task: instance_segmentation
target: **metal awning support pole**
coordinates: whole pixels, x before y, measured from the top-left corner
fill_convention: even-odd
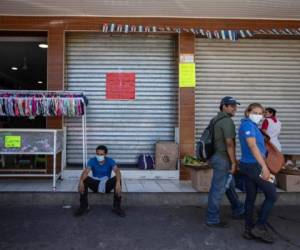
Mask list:
[[[54,151],[53,154],[54,152],[53,157],[53,191],[56,191],[56,162],[57,146],[57,131],[54,131],[54,145],[53,143],[54,147],[53,145],[54,150],[53,148]]]
[[[87,120],[86,113],[86,106],[84,103],[84,128],[85,142],[84,140],[85,146],[85,156],[84,154],[85,160],[85,168],[87,164],[87,150],[88,152],[87,145],[87,123],[86,118]]]
[[[83,152],[82,150],[82,155],[83,169],[86,167],[85,156],[85,138],[84,123],[84,114],[82,117],[82,148]]]

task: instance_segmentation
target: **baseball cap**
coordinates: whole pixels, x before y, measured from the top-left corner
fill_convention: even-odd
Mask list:
[[[236,104],[234,105],[240,105],[240,104],[237,100],[230,96],[226,96],[222,98],[220,105],[227,105],[234,104],[232,105]]]

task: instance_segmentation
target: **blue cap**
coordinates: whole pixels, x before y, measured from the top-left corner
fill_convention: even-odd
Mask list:
[[[237,100],[230,96],[226,96],[222,98],[220,105],[240,105],[240,104]]]

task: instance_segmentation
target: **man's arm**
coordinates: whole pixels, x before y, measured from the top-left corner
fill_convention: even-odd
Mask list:
[[[116,190],[115,190],[117,194],[120,194],[121,192],[121,173],[120,169],[116,164],[113,168],[113,170],[116,175]]]
[[[84,191],[84,180],[88,177],[90,170],[90,168],[85,168],[82,172],[82,174],[81,174],[79,183],[78,187],[78,191],[81,193],[85,192]]]
[[[228,154],[231,165],[231,171],[229,172],[233,173],[235,172],[237,167],[236,158],[236,153],[235,136],[236,138],[235,126],[232,120],[233,119],[225,119],[222,127],[225,140],[226,149]]]
[[[231,173],[235,173],[237,167],[236,158],[235,141],[233,138],[226,138],[225,141],[226,141],[227,153],[228,153],[231,164]]]

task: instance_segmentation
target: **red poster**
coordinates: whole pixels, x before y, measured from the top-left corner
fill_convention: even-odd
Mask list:
[[[106,74],[106,99],[117,100],[126,100],[135,99],[135,73],[119,73],[111,72]]]

